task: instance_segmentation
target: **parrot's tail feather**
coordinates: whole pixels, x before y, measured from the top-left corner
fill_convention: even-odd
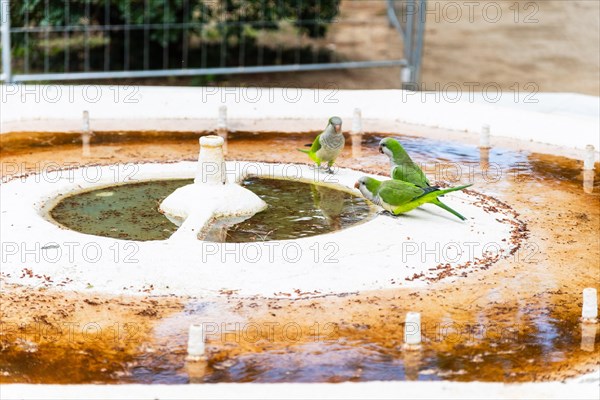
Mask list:
[[[303,146],[308,147],[312,147],[312,144],[308,143],[310,144],[306,144]]]
[[[439,190],[438,188],[440,194],[438,196],[452,192],[460,190],[462,190],[471,186],[473,185],[471,184],[467,184],[469,185],[464,185],[446,189],[443,189]]]
[[[451,213],[463,221],[467,219],[462,215],[437,199],[435,199],[432,203],[441,208]]]
[[[301,149],[296,149],[299,151],[306,154],[309,154],[310,152],[309,150]]]

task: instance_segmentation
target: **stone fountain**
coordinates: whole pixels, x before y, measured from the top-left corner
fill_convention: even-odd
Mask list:
[[[201,137],[199,157],[197,170],[193,184],[186,185],[176,190],[163,201],[160,206],[160,211],[180,228],[169,239],[179,239],[197,240],[202,234],[213,219],[223,217],[238,218],[244,220],[265,209],[268,205],[255,194],[236,183],[230,183],[227,179],[223,150],[224,140],[221,136],[211,135]]]

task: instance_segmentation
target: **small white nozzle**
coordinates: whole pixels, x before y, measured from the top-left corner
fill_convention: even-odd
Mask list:
[[[412,80],[412,71],[410,67],[403,67],[401,70],[401,81],[404,83],[410,83]]]
[[[217,125],[217,129],[227,129],[227,105],[223,105],[219,107],[219,113]]]
[[[200,360],[205,358],[205,337],[203,327],[201,324],[192,324],[189,329],[188,344],[187,350],[188,354],[187,359],[190,360]]]
[[[363,133],[362,122],[362,114],[360,109],[355,107],[353,115],[352,129],[351,133],[354,134],[359,134]]]
[[[83,112],[83,122],[81,135],[82,145],[82,154],[85,158],[91,155],[90,146],[91,133],[90,128],[89,113],[87,110]]]
[[[199,140],[200,146],[203,147],[219,147],[223,145],[224,141],[222,137],[214,135],[209,135],[205,136],[202,136]]]
[[[594,189],[594,183],[595,175],[594,177],[595,171],[593,170],[583,170],[583,185],[584,193],[591,194],[593,193]]]
[[[222,137],[215,135],[209,135],[207,136],[202,136],[199,140],[200,146],[200,150],[196,175],[194,182],[197,184],[226,184],[226,173],[223,149],[224,140]]]
[[[84,133],[89,132],[90,130],[89,112],[86,110],[87,111],[83,111],[83,127],[82,129]]]
[[[584,163],[583,169],[586,170],[594,170],[595,158],[595,149],[593,145],[589,144],[588,144],[585,149],[585,154],[583,159]]]
[[[412,346],[418,346],[421,342],[421,318],[420,313],[416,312],[408,312],[406,315],[404,331],[404,341],[405,345]]]
[[[596,288],[584,288],[583,293],[582,319],[585,322],[597,322],[598,311],[597,292]]]
[[[486,124],[482,126],[480,134],[480,148],[489,148],[491,147],[490,142],[490,125]]]

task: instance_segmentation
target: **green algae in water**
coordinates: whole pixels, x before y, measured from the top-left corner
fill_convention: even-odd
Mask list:
[[[73,195],[62,200],[51,210],[50,214],[53,219],[67,228],[87,234],[130,240],[162,240],[167,239],[177,230],[177,226],[167,219],[158,209],[162,200],[179,187],[192,183],[192,180],[159,180],[150,182],[135,183],[109,187]]]
[[[312,236],[340,230],[362,221],[373,213],[365,200],[346,192],[323,186],[296,181],[252,178],[243,182],[244,186],[258,195],[269,205],[267,209],[242,222],[224,219],[216,221],[209,230],[205,240],[224,242],[248,242],[272,240],[286,240]],[[178,188],[192,183],[192,180],[158,180],[154,181],[115,186],[77,194],[61,200],[50,212],[52,218],[67,228],[88,234],[128,240],[163,240],[168,238],[177,230],[177,226],[160,213],[159,206],[162,200]]]
[[[257,241],[294,239],[332,232],[351,226],[365,219],[371,214],[371,210],[365,200],[346,192],[319,185],[315,185],[301,182],[270,179],[251,179],[244,182],[244,186],[255,193],[268,204],[268,208],[246,220],[233,225],[225,219],[216,222],[206,236],[206,240],[222,242],[252,242]]]

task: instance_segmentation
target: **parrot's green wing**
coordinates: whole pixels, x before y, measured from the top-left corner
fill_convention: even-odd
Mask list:
[[[321,134],[319,134],[315,139],[312,144],[310,150],[311,153],[316,153],[321,147],[320,138]]]
[[[312,144],[309,150],[301,149],[296,149],[299,151],[308,155],[311,160],[312,160],[320,166],[321,161],[316,154],[319,149],[321,149],[320,137],[320,133],[315,139]]]
[[[382,183],[378,193],[381,199],[386,203],[392,206],[399,206],[407,203],[418,197],[422,196],[425,192],[424,190],[412,184],[406,182],[391,180]]]
[[[405,164],[395,165],[392,169],[391,173],[391,177],[394,179],[403,181],[408,182],[420,187],[425,187],[430,186],[428,179],[419,166],[411,161]]]

